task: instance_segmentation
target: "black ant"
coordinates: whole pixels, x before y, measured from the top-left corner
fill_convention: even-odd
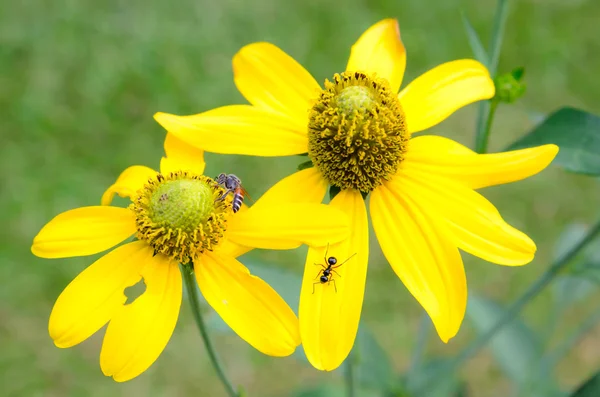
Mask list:
[[[315,278],[319,278],[319,281],[313,283],[313,295],[315,291],[315,284],[328,284],[332,282],[334,283],[334,288],[337,294],[337,289],[335,281],[332,277],[332,272],[340,277],[342,276],[333,269],[337,268],[341,266],[353,257],[356,253],[353,254],[347,259],[343,262],[337,265],[337,260],[334,256],[328,257],[327,256],[329,245],[328,244],[326,252],[324,258],[326,265],[315,263],[315,265],[319,265],[323,267],[319,272]]]

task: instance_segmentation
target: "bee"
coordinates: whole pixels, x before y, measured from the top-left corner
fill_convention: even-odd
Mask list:
[[[356,253],[353,254],[343,262],[338,264],[337,258],[332,256],[328,257],[327,256],[329,245],[328,246],[324,258],[325,264],[315,263],[315,265],[319,265],[323,267],[319,272],[315,278],[320,280],[313,283],[313,294],[315,293],[315,284],[322,284],[329,283],[333,282],[335,291],[337,294],[337,289],[335,281],[332,274],[333,273],[340,277],[342,276],[334,270],[349,261]]]
[[[220,201],[224,200],[229,193],[233,193],[232,208],[234,213],[238,212],[240,209],[244,200],[245,195],[249,197],[248,192],[242,187],[241,180],[237,176],[233,174],[229,174],[221,173],[216,179],[215,177],[217,183],[226,189],[225,193],[224,193],[218,198],[214,201]]]

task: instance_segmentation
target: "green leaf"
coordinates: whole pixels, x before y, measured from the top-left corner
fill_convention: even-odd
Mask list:
[[[538,341],[532,331],[521,321],[517,318],[500,329],[490,342],[490,347],[495,360],[503,371],[510,379],[519,384],[524,384],[535,367],[541,356],[541,348]],[[467,317],[479,334],[486,333],[504,314],[504,308],[492,301],[482,297],[471,295],[468,302]]]
[[[511,73],[512,76],[515,80],[520,81],[521,81],[524,75],[525,69],[524,67],[517,67],[519,68],[515,68]]]
[[[334,186],[330,186],[329,191],[329,195],[331,201],[341,190],[339,187]]]
[[[483,45],[477,33],[473,27],[470,21],[464,12],[461,13],[464,28],[468,38],[471,49],[476,59],[484,65],[488,65],[489,58]]]
[[[574,263],[569,266],[564,274],[557,276],[552,285],[552,291],[557,305],[564,309],[576,303],[584,300],[597,289],[600,283],[600,249],[595,245],[590,245],[579,255],[575,259]],[[567,226],[559,237],[555,247],[554,258],[557,259],[562,257],[581,241],[586,235],[588,231],[588,226],[578,223],[574,223]]]
[[[584,300],[592,294],[596,290],[598,286],[597,282],[583,276],[575,275],[558,275],[552,285],[552,290],[557,307],[560,306],[566,308]]]
[[[308,161],[301,163],[297,166],[297,170],[299,171],[313,167],[314,165],[312,161],[313,160],[308,160]]]
[[[558,238],[554,248],[554,259],[557,260],[565,255],[574,247],[586,236],[588,228],[586,225],[579,223],[571,223],[563,230]]]
[[[443,378],[439,379],[439,373],[446,373],[445,367],[451,364],[451,359],[440,359],[431,360],[422,365],[419,369],[410,373],[410,377],[406,380],[407,382],[406,386],[409,392],[408,395],[419,397],[425,395],[428,397],[440,397],[459,396],[462,388],[462,383],[457,377],[452,374],[447,375]],[[424,388],[426,389],[426,394],[416,394],[416,393]]]
[[[365,387],[376,389],[385,389],[393,383],[394,379],[394,374],[390,360],[387,354],[368,329],[362,326],[359,329],[353,350],[350,356],[347,360],[353,360],[356,379],[357,383]]]
[[[596,397],[600,396],[600,372],[598,372],[584,383],[575,391],[569,397]]]
[[[551,115],[531,132],[516,142],[509,146],[508,150],[532,147],[552,143],[557,145],[561,148],[554,162],[569,171],[591,175],[600,175],[600,117],[574,108],[562,108]]]

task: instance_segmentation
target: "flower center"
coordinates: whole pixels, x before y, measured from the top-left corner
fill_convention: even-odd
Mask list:
[[[214,181],[205,176],[179,171],[167,175],[157,174],[156,178],[149,181],[140,191],[130,207],[136,214],[137,238],[145,241],[154,248],[155,253],[161,253],[169,256],[186,265],[206,250],[211,250],[218,244],[226,229],[227,217],[232,213],[231,206],[231,198],[215,201],[226,191]]]
[[[368,193],[388,179],[395,173],[406,152],[410,135],[407,129],[404,114],[396,94],[391,91],[387,80],[370,77],[361,72],[345,72],[335,75],[332,82],[326,80],[324,89],[310,112],[308,128],[309,142],[308,154],[330,185],[344,189],[351,188]]]

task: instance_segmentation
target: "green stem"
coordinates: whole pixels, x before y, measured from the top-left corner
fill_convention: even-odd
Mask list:
[[[488,331],[480,335],[468,346],[464,349],[446,366],[440,369],[439,373],[431,379],[445,379],[445,373],[449,373],[453,372],[473,356],[491,340],[496,334],[501,329],[517,316],[524,307],[545,288],[564,267],[567,266],[574,257],[596,237],[600,234],[600,220],[589,230],[586,236],[567,252],[550,265],[548,269],[512,304]],[[432,382],[424,387],[432,386],[434,382]],[[416,395],[421,395],[422,389]]]
[[[230,397],[239,397],[232,384],[227,377],[216,354],[214,347],[208,334],[206,326],[202,317],[198,290],[194,275],[193,269],[183,266],[182,272],[187,291],[190,304],[195,321],[202,337],[205,348],[218,376],[223,384],[227,392]]]
[[[487,65],[490,75],[494,78],[496,74],[505,27],[508,14],[508,0],[498,0],[490,43],[488,64]],[[494,112],[497,105],[488,101],[482,101],[479,105],[476,126],[475,149],[477,153],[485,153],[487,149],[487,144],[491,127]]]
[[[354,359],[351,351],[346,360],[344,368],[344,375],[347,394],[346,392],[347,397],[354,397],[356,396],[354,376]]]
[[[495,114],[497,107],[499,102],[495,99],[492,99],[484,109],[485,113],[483,113],[482,118],[480,122],[485,124],[483,129],[476,135],[476,139],[475,152],[482,154],[487,152],[489,137]]]
[[[480,149],[483,145],[483,139],[487,140],[487,136],[484,139],[483,132],[487,123],[487,116],[489,112],[490,105],[490,101],[481,101],[477,109],[477,114],[475,134],[475,143],[474,147],[476,152],[480,153]]]
[[[495,76],[496,74],[505,28],[508,12],[508,0],[498,0],[495,16],[494,24],[491,37],[489,53],[489,61],[488,68],[491,76]]]

